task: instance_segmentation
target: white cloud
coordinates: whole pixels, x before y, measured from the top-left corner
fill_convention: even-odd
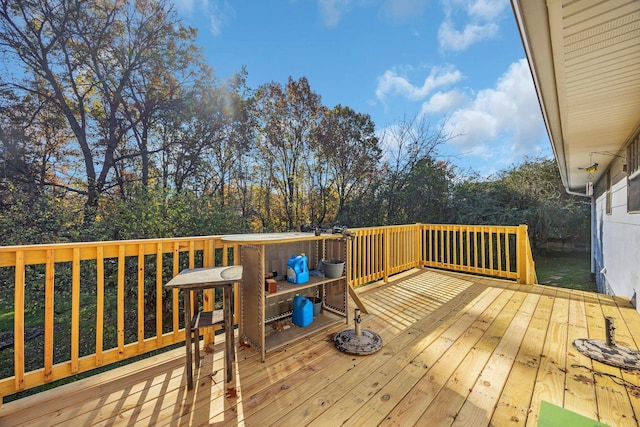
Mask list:
[[[494,116],[488,112],[480,109],[475,105],[468,108],[456,111],[451,117],[450,121],[446,125],[448,134],[457,136],[451,142],[460,152],[478,155],[485,157],[489,143],[497,137],[497,124]]]
[[[499,17],[505,9],[509,3],[508,0],[479,0],[469,3],[467,9],[470,16],[476,19],[489,20],[487,21],[493,20]]]
[[[438,30],[438,38],[440,49],[445,50],[461,51],[476,43],[493,37],[498,33],[499,27],[496,22],[503,13],[508,4],[508,0],[478,0],[474,1],[464,0],[443,0],[445,18]]]
[[[448,92],[437,92],[432,96],[423,104],[419,115],[442,113],[454,110],[456,108],[464,102],[467,98],[465,94],[456,89]]]
[[[176,9],[180,14],[191,17],[197,15],[208,19],[209,29],[212,35],[216,36],[220,35],[229,22],[235,18],[236,14],[235,10],[228,0],[173,0]]]
[[[429,0],[385,0],[381,2],[378,0],[318,0],[318,7],[322,21],[326,27],[338,27],[344,16],[350,12],[355,8],[366,8],[379,5],[378,17],[383,21],[401,22],[423,15]]]
[[[453,27],[453,23],[449,22],[444,22],[439,26],[438,35],[439,46],[444,50],[462,51],[468,48],[469,46],[482,40],[492,38],[498,31],[499,27],[495,24],[490,23],[485,25],[470,24],[466,25],[464,29],[460,31]]]
[[[329,27],[336,27],[340,23],[342,16],[350,11],[351,7],[351,0],[318,0],[318,5],[322,19],[325,25]]]
[[[183,14],[186,15],[191,15],[193,11],[194,7],[194,0],[174,0],[174,3],[178,12]]]
[[[385,71],[382,75],[378,77],[378,84],[375,92],[376,98],[384,102],[385,99],[392,96],[398,96],[406,98],[410,100],[420,100],[425,98],[434,90],[439,87],[449,85],[457,82],[462,79],[462,74],[458,70],[451,68],[441,68],[433,67],[421,86],[414,86],[406,77],[399,74],[396,68]]]
[[[209,14],[210,27],[211,33],[215,36],[220,35],[223,29],[229,21],[235,17],[235,9],[226,1],[219,1],[211,3]]]
[[[510,66],[506,73],[499,78],[495,88],[482,90],[464,107],[453,112],[445,126],[448,133],[457,136],[450,142],[459,152],[493,159],[494,164],[510,165],[519,161],[526,155],[535,156],[546,153],[546,135],[528,65],[524,58]]]
[[[414,18],[423,14],[428,2],[425,0],[387,0],[382,6],[379,11],[379,15],[383,20],[390,18],[396,21],[402,21]]]

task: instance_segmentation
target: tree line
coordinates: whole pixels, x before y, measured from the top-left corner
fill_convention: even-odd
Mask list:
[[[169,3],[162,0],[0,0],[0,52],[4,69],[0,76],[0,222],[3,228],[2,245],[67,241],[165,237],[252,231],[297,230],[301,224],[338,224],[352,227],[408,223],[529,224],[536,242],[558,234],[583,239],[588,235],[588,205],[563,191],[555,163],[545,159],[525,159],[523,163],[489,178],[461,176],[452,162],[439,156],[438,148],[455,136],[417,116],[402,119],[380,131],[368,116],[343,105],[325,106],[306,78],[289,78],[286,84],[267,82],[256,88],[248,88],[245,68],[228,79],[218,80],[196,43],[196,30],[183,25]]]

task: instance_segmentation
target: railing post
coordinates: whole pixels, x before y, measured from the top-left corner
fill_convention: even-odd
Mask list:
[[[519,225],[517,233],[516,256],[517,274],[517,284],[527,284],[527,269],[528,265],[527,254],[527,246],[528,242],[527,235],[527,225]]]
[[[414,255],[413,253],[415,265],[418,268],[423,268],[424,266],[422,254],[422,233],[423,225],[420,223],[416,223],[414,229],[415,236],[414,237]]]
[[[527,284],[538,284],[537,278],[537,274],[535,268],[535,262],[533,258],[530,242],[527,235],[527,253],[528,267]]]
[[[24,316],[25,312],[25,264],[23,251],[16,251],[15,256],[15,284],[14,307],[14,368],[15,384],[14,386],[16,391],[25,390],[24,376],[25,372],[25,360],[24,356],[25,352],[24,340],[25,332]]]
[[[383,253],[384,262],[383,275],[383,279],[385,283],[388,282],[389,273],[390,265],[390,253],[391,249],[390,234],[390,229],[387,225],[384,228]]]

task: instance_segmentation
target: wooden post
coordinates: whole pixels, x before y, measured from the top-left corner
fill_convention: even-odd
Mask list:
[[[414,247],[413,252],[414,266],[418,268],[422,268],[424,267],[422,247],[422,231],[423,227],[421,223],[416,223],[414,227]]]
[[[384,227],[384,237],[383,248],[384,260],[383,279],[386,284],[388,281],[390,266],[390,255],[391,247],[389,227]]]
[[[15,255],[15,289],[14,312],[14,356],[15,390],[25,390],[24,376],[25,370],[24,349],[25,351],[24,340],[24,333],[25,329],[24,320],[25,288],[25,264],[23,251],[17,251]]]
[[[117,335],[118,359],[120,360],[125,358],[124,350],[125,344],[124,320],[125,314],[124,309],[125,311],[125,272],[126,268],[125,263],[125,245],[121,243],[118,247],[117,276]]]
[[[162,336],[163,326],[163,312],[162,308],[163,296],[163,251],[162,242],[156,242],[156,275],[155,280],[156,306],[155,310],[156,318],[156,345],[161,348],[163,340]]]
[[[44,329],[44,382],[52,381],[54,336],[54,291],[55,269],[55,253],[53,249],[47,249],[46,253],[45,292],[45,306]]]
[[[527,284],[527,249],[526,245],[528,244],[527,233],[527,225],[519,225],[517,233],[516,256],[517,274],[517,284]]]
[[[72,271],[72,302],[71,325],[71,373],[79,373],[79,358],[80,324],[80,247],[73,248]]]
[[[138,353],[144,353],[145,325],[145,250],[144,243],[138,244],[137,263],[137,325]]]
[[[101,366],[103,361],[104,322],[104,315],[105,299],[104,295],[105,281],[104,254],[104,247],[99,245],[96,249],[97,290],[96,294],[96,351],[95,366]]]

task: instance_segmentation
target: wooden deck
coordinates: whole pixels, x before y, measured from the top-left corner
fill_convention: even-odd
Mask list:
[[[609,315],[615,319],[617,343],[637,349],[640,342],[640,317],[628,302],[618,298],[541,286],[517,285],[512,282],[424,269],[382,286],[372,285],[359,294],[371,313],[363,316],[363,327],[380,333],[385,346],[373,356],[352,356],[337,352],[331,338],[344,328],[344,324],[268,355],[267,362],[261,364],[257,351],[238,345],[235,383],[223,384],[223,343],[217,342],[213,352],[205,355],[192,392],[186,392],[183,348],[3,405],[0,409],[0,426],[105,425],[203,425],[292,426],[377,425],[536,426],[541,402],[546,401],[612,426],[637,426],[640,408],[640,374],[611,367],[584,357],[571,345],[575,338],[605,339],[604,318]]]

